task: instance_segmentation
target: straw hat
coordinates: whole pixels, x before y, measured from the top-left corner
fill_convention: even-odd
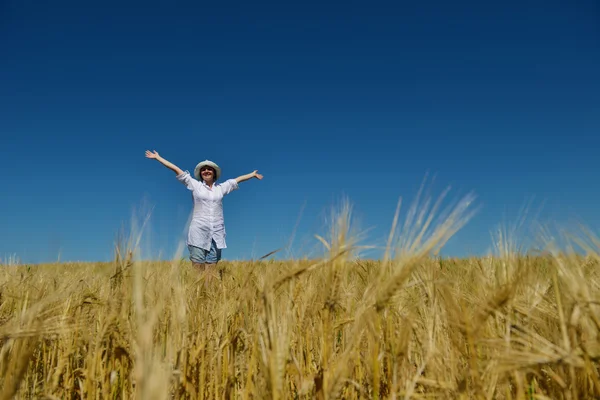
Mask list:
[[[200,171],[200,169],[204,166],[208,166],[212,167],[216,171],[216,175],[215,180],[218,180],[221,174],[221,170],[219,166],[215,163],[211,161],[207,160],[206,160],[197,164],[194,171],[194,176],[195,174],[196,179],[201,180]]]

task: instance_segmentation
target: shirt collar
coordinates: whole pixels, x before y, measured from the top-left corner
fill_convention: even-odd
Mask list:
[[[217,182],[213,183],[213,187],[211,189],[205,182],[205,181],[201,180],[203,181],[200,181],[201,184],[208,189],[211,190],[217,186]]]

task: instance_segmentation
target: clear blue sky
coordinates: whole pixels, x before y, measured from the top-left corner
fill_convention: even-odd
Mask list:
[[[64,1],[46,2],[7,0],[0,2],[0,127],[1,139],[0,258],[16,254],[22,261],[32,263],[56,260],[110,260],[117,230],[130,221],[133,209],[143,204],[154,206],[148,238],[153,254],[171,258],[192,207],[190,194],[169,170],[143,156],[146,149],[153,149],[182,168],[192,171],[197,162],[210,158],[221,165],[225,179],[258,169],[266,178],[247,182],[224,201],[228,246],[224,259],[254,258],[286,244],[302,211],[293,248],[295,255],[309,254],[319,248],[313,234],[324,234],[324,216],[345,195],[353,202],[360,227],[371,228],[366,243],[384,245],[399,196],[410,202],[427,172],[435,175],[434,194],[452,184],[454,197],[474,190],[481,211],[448,245],[447,254],[465,255],[485,252],[491,244],[489,232],[505,219],[512,222],[525,202],[533,198],[534,208],[543,207],[540,218],[566,223],[575,216],[596,231],[600,224],[598,166],[600,119],[600,6],[597,0],[554,1],[312,2],[253,1],[195,2]]]

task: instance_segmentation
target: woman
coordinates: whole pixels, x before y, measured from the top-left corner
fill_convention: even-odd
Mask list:
[[[194,173],[195,179],[191,177],[188,171],[183,171],[178,167],[160,156],[156,151],[152,152],[146,150],[146,158],[155,159],[176,173],[176,178],[181,182],[191,191],[194,204],[192,220],[188,231],[187,244],[193,266],[201,270],[215,265],[220,261],[222,249],[226,248],[224,219],[222,203],[223,197],[237,189],[239,183],[254,178],[261,180],[263,176],[258,174],[256,170],[251,173],[227,180],[221,184],[216,183],[221,174],[221,170],[216,163],[206,160],[199,163],[195,168]]]

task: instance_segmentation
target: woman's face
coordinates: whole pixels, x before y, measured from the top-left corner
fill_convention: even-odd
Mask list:
[[[215,173],[213,169],[213,168],[206,166],[201,168],[200,172],[202,179],[206,182],[213,182],[215,177]]]

